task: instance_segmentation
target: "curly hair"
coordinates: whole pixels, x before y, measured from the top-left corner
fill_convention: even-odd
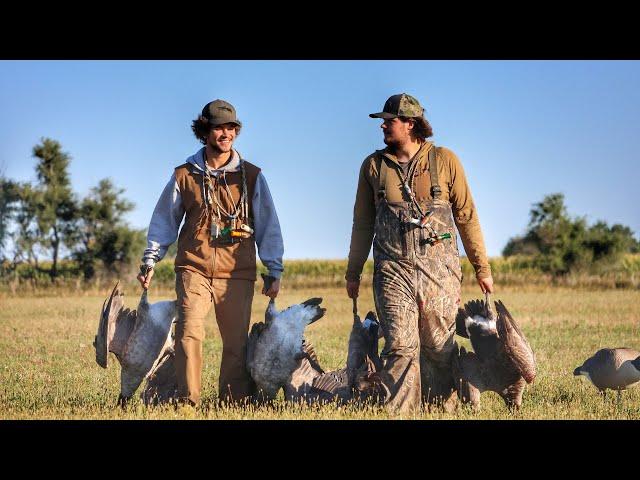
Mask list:
[[[420,139],[423,141],[427,138],[433,136],[433,131],[431,126],[424,116],[419,117],[399,117],[404,123],[410,119],[414,121],[413,134],[416,138]]]
[[[206,117],[199,115],[197,119],[193,120],[192,123],[191,128],[196,138],[205,146],[207,142],[207,138],[213,127],[208,121]],[[241,125],[236,125],[236,136],[240,134],[241,129]]]

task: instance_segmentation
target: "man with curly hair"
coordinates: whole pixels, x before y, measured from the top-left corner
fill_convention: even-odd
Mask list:
[[[425,140],[432,136],[432,130],[417,99],[404,93],[389,97],[382,112],[369,115],[383,120],[381,126],[386,147],[367,156],[360,169],[354,212],[352,234],[346,278],[346,289],[350,299],[358,296],[362,269],[373,243],[374,269],[374,298],[385,339],[383,352],[384,368],[370,379],[372,393],[382,397],[389,409],[405,412],[419,408],[421,400],[431,404],[444,402],[451,398],[455,387],[451,369],[452,356],[456,350],[454,341],[455,319],[459,303],[462,274],[458,254],[456,226],[482,292],[493,292],[493,282],[477,213],[460,160],[451,150]]]
[[[149,287],[155,264],[163,258],[171,244],[178,241],[175,263],[178,316],[175,331],[175,362],[179,401],[195,406],[200,403],[204,320],[213,303],[223,345],[219,382],[219,398],[222,403],[247,401],[252,393],[252,383],[246,368],[246,346],[256,274],[256,247],[261,260],[268,270],[262,293],[272,298],[278,295],[283,268],[282,259],[284,248],[278,217],[266,180],[260,168],[245,160],[233,146],[242,126],[232,105],[224,100],[215,100],[205,105],[200,115],[192,123],[192,131],[204,146],[174,170],[155,207],[148,230],[148,245],[143,255],[140,273],[137,278],[145,290]]]

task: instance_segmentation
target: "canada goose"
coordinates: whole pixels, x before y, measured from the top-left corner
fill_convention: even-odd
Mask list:
[[[171,326],[176,316],[176,301],[162,301],[149,305],[147,295],[147,289],[143,291],[136,311],[124,307],[124,295],[117,283],[108,299],[104,302],[96,336],[93,344],[96,351],[96,362],[105,369],[108,364],[108,352],[114,353],[121,366],[121,385],[118,403],[123,406],[133,395],[142,381],[158,362],[167,348],[172,347]]]
[[[370,311],[362,322],[357,313],[354,301],[354,320],[348,343],[348,351],[346,368],[329,372],[324,372],[318,363],[312,348],[307,342],[306,348],[309,353],[308,357],[302,359],[299,367],[293,373],[290,381],[285,388],[285,394],[287,399],[295,401],[303,399],[308,403],[337,401],[344,403],[356,397],[360,399],[367,395],[361,394],[360,383],[364,377],[381,369],[381,362],[378,352],[379,324],[374,313]]]
[[[144,405],[157,405],[171,402],[177,398],[177,383],[175,367],[175,353],[173,345],[166,349],[155,366],[146,377],[145,385],[141,395]]]
[[[459,335],[470,339],[474,352],[467,352],[463,346],[453,360],[453,370],[458,386],[458,395],[461,401],[470,403],[477,408],[480,404],[480,394],[484,391],[493,391],[499,394],[509,407],[520,408],[525,384],[533,381],[536,375],[535,356],[522,331],[501,301],[494,302],[497,313],[497,320],[490,306],[487,294],[487,301],[477,300],[466,303],[463,309],[459,309],[456,319],[456,331]]]
[[[612,349],[606,348],[598,351],[581,365],[574,370],[574,376],[586,376],[600,392],[606,396],[606,389],[618,390],[618,401],[620,401],[621,395],[621,391],[636,385],[640,380],[640,352],[629,348],[616,348]]]
[[[324,315],[326,310],[320,307],[321,298],[312,298],[300,304],[294,305],[282,311],[278,312],[275,306],[275,302],[272,298],[265,313],[265,321],[254,324],[249,335],[247,346],[247,368],[257,387],[257,393],[267,400],[273,400],[280,389],[284,387],[290,379],[293,372],[298,368],[300,360],[306,356],[303,350],[303,336],[306,326],[318,320]]]

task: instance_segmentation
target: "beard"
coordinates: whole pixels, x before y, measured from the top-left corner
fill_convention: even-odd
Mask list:
[[[383,141],[391,151],[394,151],[399,147],[400,143],[396,140],[387,137],[383,137]]]

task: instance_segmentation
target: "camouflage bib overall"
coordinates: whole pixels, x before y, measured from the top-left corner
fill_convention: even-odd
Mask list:
[[[407,411],[419,407],[421,398],[432,403],[450,395],[454,385],[449,361],[454,347],[455,317],[459,302],[462,276],[460,267],[456,232],[449,203],[440,199],[440,188],[438,184],[435,145],[429,151],[429,167],[431,182],[431,198],[415,198],[414,169],[408,173],[403,194],[410,201],[393,203],[387,201],[385,192],[386,168],[394,168],[383,158],[380,171],[380,190],[376,213],[373,249],[374,261],[374,300],[385,338],[385,346],[381,355],[385,363],[381,378],[386,391],[386,404],[392,410]]]

